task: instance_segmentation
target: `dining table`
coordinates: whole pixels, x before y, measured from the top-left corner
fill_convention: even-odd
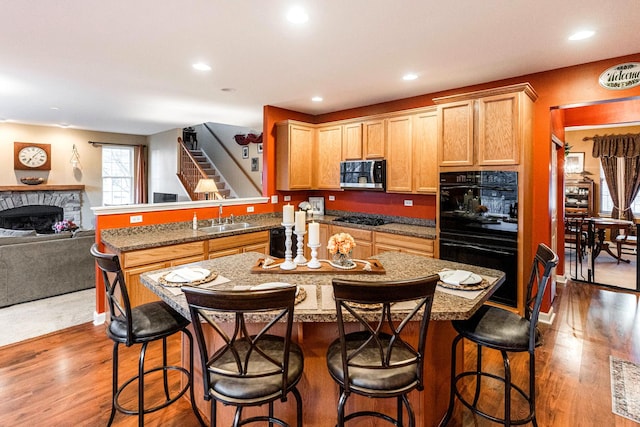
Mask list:
[[[350,271],[330,268],[314,269],[301,265],[292,270],[282,270],[276,265],[278,261],[258,252],[246,252],[169,268],[146,272],[140,276],[141,283],[185,317],[190,319],[188,305],[178,283],[167,282],[166,278],[175,276],[178,269],[188,269],[205,272],[212,281],[197,281],[197,286],[242,291],[270,283],[276,286],[283,283],[296,285],[304,298],[297,298],[294,313],[293,339],[302,347],[304,355],[304,375],[298,387],[303,397],[303,424],[308,427],[323,427],[335,424],[339,389],[329,374],[326,365],[326,351],[331,342],[338,337],[335,303],[332,292],[332,278],[371,281],[387,281],[417,278],[442,272],[459,271],[469,272],[479,280],[475,286],[453,286],[440,282],[436,288],[428,331],[424,370],[424,390],[410,392],[410,401],[416,414],[416,426],[436,426],[447,410],[451,364],[451,343],[456,334],[450,320],[467,319],[479,309],[505,280],[504,272],[486,268],[398,252],[387,252],[356,262],[357,267]],[[355,396],[348,402],[348,410],[384,410],[394,414],[395,403]],[[193,365],[197,406],[206,417],[209,412],[209,402],[205,401],[201,382],[202,370],[199,362]],[[276,404],[276,412],[293,425],[295,418],[295,403],[289,401]],[[400,318],[415,307],[413,300],[392,305],[392,313]],[[218,407],[218,416],[224,426],[232,423],[233,407]],[[247,318],[256,331],[270,319],[261,314]],[[231,330],[234,325],[233,318],[222,315],[217,319],[223,329]],[[188,366],[188,343],[182,338],[182,364]],[[419,328],[419,318],[409,326],[416,341]],[[246,408],[246,416],[263,413],[266,408]],[[215,334],[209,333],[208,338],[214,339]],[[214,347],[221,343],[213,341]],[[459,367],[463,362],[460,355]]]
[[[620,257],[616,254],[612,252],[609,243],[606,239],[606,234],[607,230],[629,229],[633,225],[632,221],[601,217],[593,217],[589,218],[586,218],[583,223],[587,228],[587,246],[591,246],[591,251],[592,259],[595,260],[603,250],[618,261],[629,263],[629,260]]]

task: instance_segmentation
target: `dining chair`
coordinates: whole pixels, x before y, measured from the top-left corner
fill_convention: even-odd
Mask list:
[[[193,338],[187,327],[191,322],[161,300],[131,307],[123,272],[117,255],[100,252],[96,244],[89,249],[101,272],[104,281],[109,312],[109,319],[106,334],[114,343],[112,361],[112,397],[110,418],[106,425],[110,426],[114,420],[116,411],[129,415],[138,415],[138,426],[144,426],[144,415],[163,409],[178,400],[189,390],[192,409],[201,425],[206,425],[195,404],[192,372],[180,366],[168,365],[167,350],[167,338],[181,331],[188,338],[189,366],[193,366]],[[120,343],[128,347],[137,344],[141,345],[138,361],[138,373],[120,384],[118,376]],[[145,408],[145,378],[161,370],[164,393],[164,401]],[[144,365],[148,344],[157,340],[162,340],[162,365],[146,369]],[[133,409],[125,407],[120,398],[128,387],[137,382],[137,408]],[[179,382],[168,379],[170,371],[177,372],[187,380],[177,391],[172,385]]]
[[[535,408],[535,348],[542,344],[542,336],[537,327],[539,314],[545,290],[553,269],[558,264],[558,256],[542,242],[538,247],[533,261],[531,274],[527,286],[524,318],[509,310],[484,304],[470,319],[451,322],[458,335],[454,338],[452,346],[450,396],[448,410],[439,425],[444,427],[451,420],[456,396],[472,412],[492,421],[507,426],[524,424],[530,422],[537,427]],[[481,396],[481,384],[483,378],[490,378],[504,384],[504,409],[503,418],[489,413],[479,408],[478,404]],[[512,383],[509,352],[529,352],[529,389],[528,393],[521,387]],[[456,348],[463,338],[476,345],[476,369],[458,373],[456,363],[458,357]],[[504,376],[482,370],[482,353],[483,347],[501,352],[504,368]],[[511,418],[512,389],[528,402],[528,412],[526,416],[515,420]],[[461,390],[469,385],[469,381],[462,381],[470,377],[475,379],[475,390],[472,402],[462,394]]]
[[[618,234],[615,238],[616,247],[617,251],[617,264],[623,261],[622,255],[623,253],[623,246],[632,246],[636,248],[637,251],[637,237],[634,232],[634,227],[629,227],[624,229],[620,229]],[[629,261],[624,260],[625,262]]]
[[[211,426],[217,426],[217,402],[236,407],[233,423],[234,427],[260,421],[288,426],[285,421],[274,416],[274,401],[286,402],[290,392],[295,397],[297,426],[302,427],[302,401],[297,385],[303,374],[304,360],[302,348],[291,340],[296,286],[254,290],[214,290],[186,286],[182,288],[189,306],[190,313],[200,351],[205,400],[211,401]],[[242,420],[242,408],[268,404],[268,415],[252,417]],[[256,316],[267,324],[252,325],[252,316]],[[231,333],[225,332],[225,324],[231,328]],[[258,328],[256,333],[251,333],[252,327]]]
[[[433,275],[410,280],[373,282],[346,280],[334,278],[332,282],[336,308],[339,337],[329,345],[326,356],[328,371],[340,389],[337,414],[337,425],[341,427],[349,420],[360,417],[374,417],[383,419],[397,426],[403,426],[404,408],[407,414],[409,426],[415,426],[415,416],[407,395],[413,390],[423,390],[423,374],[426,340],[434,294],[438,276]],[[395,398],[397,410],[394,418],[390,415],[378,411],[359,410],[345,415],[345,406],[351,394],[383,399]],[[347,333],[344,324],[354,322],[360,326],[359,331]],[[417,336],[406,327],[413,321],[419,324]],[[406,307],[402,311],[397,304],[392,311],[393,303],[405,303]]]

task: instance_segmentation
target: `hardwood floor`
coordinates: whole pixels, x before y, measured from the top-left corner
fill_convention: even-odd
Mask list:
[[[640,307],[638,294],[619,292],[582,283],[570,283],[558,286],[559,294],[554,304],[557,316],[553,325],[541,325],[546,343],[537,350],[537,398],[538,425],[543,426],[637,426],[634,422],[613,414],[611,410],[609,355],[640,363]],[[111,381],[111,342],[104,333],[104,327],[88,323],[45,336],[0,348],[0,426],[105,426],[108,419]],[[148,426],[197,426],[197,421],[186,398],[177,404],[148,416],[146,420]],[[457,402],[454,418],[448,426],[493,426],[497,424],[475,419]],[[122,378],[132,375],[136,368],[138,347],[121,350]],[[487,386],[481,399],[488,407],[502,403],[498,393]],[[527,368],[526,358],[513,355],[514,378],[525,378],[521,375]],[[136,418],[117,414],[114,426],[135,426]],[[488,351],[484,353],[484,362],[501,369],[500,356]],[[178,336],[175,337],[171,358],[178,358]],[[149,363],[159,352],[157,346],[148,351]],[[474,364],[469,351],[465,363]]]

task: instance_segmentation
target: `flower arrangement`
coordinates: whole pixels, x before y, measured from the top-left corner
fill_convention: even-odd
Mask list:
[[[53,230],[57,233],[59,233],[65,231],[74,231],[78,229],[79,228],[73,221],[69,220],[63,220],[55,223],[52,227]]]
[[[332,254],[338,253],[344,255],[348,255],[353,249],[356,245],[355,241],[351,235],[347,233],[338,233],[331,236],[328,242],[327,246],[327,250]]]

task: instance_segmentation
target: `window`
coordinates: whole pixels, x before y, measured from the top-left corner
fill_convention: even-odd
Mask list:
[[[600,213],[603,215],[610,215],[613,208],[613,204],[602,166],[600,166]],[[640,215],[640,191],[630,206],[635,217]],[[624,170],[624,160],[620,157],[618,164],[618,170]],[[621,182],[617,185],[624,186],[624,182]],[[622,192],[625,190],[622,187]]]
[[[110,146],[104,145],[102,148],[102,185],[103,205],[119,205],[132,204],[134,197],[134,154],[133,147],[125,146]]]

